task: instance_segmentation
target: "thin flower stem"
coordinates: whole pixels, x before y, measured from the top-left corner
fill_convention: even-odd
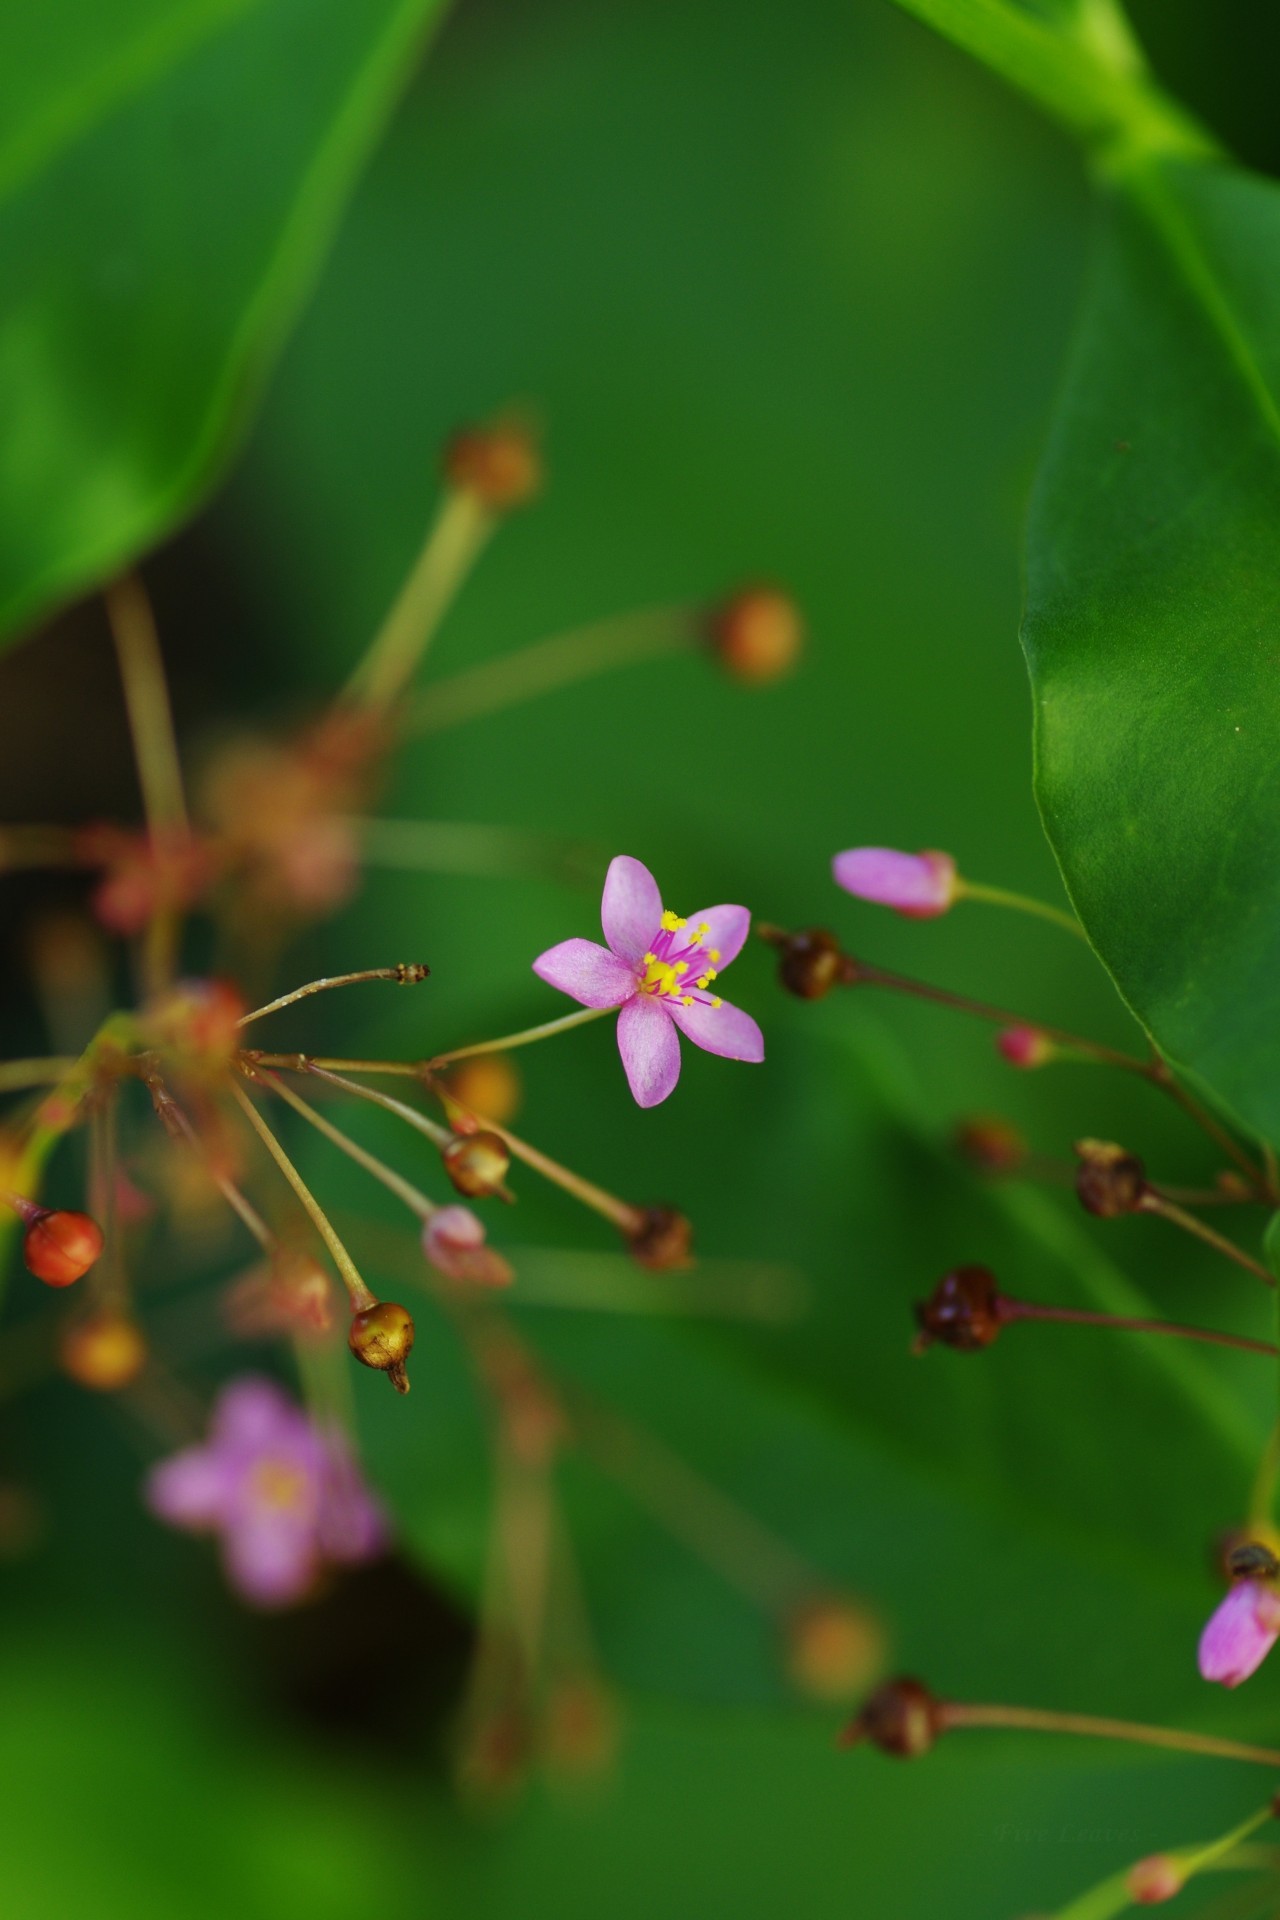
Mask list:
[[[106,590],[105,600],[116,649],[148,827],[153,837],[188,831],[188,821],[181,772],[162,657],[150,603],[138,576],[128,574]]]
[[[286,1053],[244,1049],[239,1058],[251,1069],[261,1066],[303,1073],[308,1072],[326,1073],[332,1077],[341,1074],[359,1073],[407,1078],[420,1080],[424,1063],[314,1056],[299,1052]],[[368,1089],[359,1088],[360,1093],[368,1093]]]
[[[1276,1422],[1270,1433],[1253,1480],[1247,1508],[1250,1525],[1271,1528],[1273,1521],[1276,1484],[1280,1473],[1280,1421]]]
[[[1187,1232],[1260,1279],[1269,1287],[1276,1288],[1276,1278],[1265,1265],[1255,1260],[1236,1244],[1184,1209],[1175,1205],[1156,1190],[1148,1189],[1140,1203],[1142,1211],[1153,1213]]]
[[[385,711],[398,699],[423,658],[442,619],[491,534],[496,521],[475,493],[462,488],[447,491],[413,568],[369,648],[349,680],[343,698],[368,710]]]
[[[462,1059],[499,1051],[504,1052],[565,1032],[617,1012],[617,1007],[587,1008],[544,1024],[493,1040],[462,1047],[434,1056],[423,1064],[425,1071],[434,1072]]]
[[[336,976],[324,977],[305,984],[242,1016],[235,1024],[241,1028],[314,994],[333,989],[371,981],[388,981],[403,985],[418,984],[428,977],[430,970],[424,963],[399,963],[395,966],[367,969]]]
[[[313,1060],[298,1068],[285,1061],[286,1069],[306,1072],[397,1116],[427,1138],[440,1150],[449,1145],[454,1137],[452,1132],[411,1106],[377,1090],[363,1086],[341,1074],[329,1070]]]
[[[95,1109],[90,1123],[89,1183],[90,1209],[103,1234],[103,1253],[86,1282],[90,1292],[104,1300],[121,1303],[127,1295],[118,1228],[118,1137],[115,1089],[110,1088]]]
[[[375,1297],[368,1289],[342,1241],[269,1126],[262,1118],[253,1102],[239,1085],[234,1085],[231,1092],[311,1219],[337,1266],[350,1295],[354,1310],[360,1312],[376,1304]]]
[[[22,869],[75,866],[80,864],[75,833],[62,826],[18,825],[0,827],[0,870],[11,871]]]
[[[272,1255],[277,1249],[276,1237],[260,1214],[235,1182],[215,1164],[203,1139],[189,1117],[164,1086],[157,1074],[148,1074],[144,1076],[158,1115],[169,1133],[186,1141],[201,1160],[212,1182],[264,1252]]]
[[[1244,1744],[1214,1736],[1095,1716],[1002,1705],[943,1702],[939,1707],[939,1722],[944,1729],[993,1728],[1043,1732],[1120,1741],[1280,1768],[1280,1750]]]
[[[854,962],[849,984],[856,986],[868,985],[896,991],[965,1013],[1003,1027],[1030,1027],[1070,1053],[1137,1075],[1168,1094],[1198,1126],[1235,1162],[1259,1194],[1274,1199],[1262,1172],[1220,1123],[1188,1093],[1161,1058],[1143,1059],[1038,1020],[858,961]]]
[[[468,1108],[454,1099],[447,1089],[429,1074],[426,1082],[441,1101],[449,1118],[462,1117],[472,1126],[497,1135],[516,1158],[608,1220],[625,1236],[630,1237],[640,1232],[646,1222],[643,1211],[621,1200],[604,1189],[581,1177],[513,1134],[503,1126]]]
[[[585,1453],[673,1535],[729,1583],[767,1613],[776,1614],[823,1585],[811,1567],[764,1524],[689,1466],[682,1457],[653,1435],[563,1381],[559,1387],[567,1398],[573,1431]]]
[[[1067,1308],[1002,1298],[1000,1305],[1001,1318],[1009,1321],[1030,1320],[1097,1326],[1114,1330],[1168,1335],[1264,1355],[1273,1358],[1280,1356],[1280,1349],[1273,1343],[1213,1330],[1197,1328],[1161,1319],[1117,1316],[1103,1312]]]
[[[411,736],[434,734],[505,709],[612,669],[674,655],[697,645],[697,610],[690,605],[648,609],[596,622],[545,639],[427,686],[408,704],[401,730]]]
[[[426,1220],[437,1210],[435,1204],[408,1181],[334,1125],[274,1073],[263,1073],[259,1079],[346,1155],[396,1195],[421,1219]]]
[[[157,859],[189,837],[190,829],[163,660],[150,603],[139,577],[128,574],[106,590],[105,600],[117,654],[150,843]],[[164,987],[173,975],[182,916],[169,904],[161,904],[152,915],[146,928],[144,958],[147,982],[152,993]]]
[[[974,882],[966,878],[957,880],[957,897],[1005,907],[1044,919],[1082,939],[1087,940],[1085,929],[1075,916],[1050,904],[1014,891]]]
[[[0,1092],[17,1091],[47,1085],[53,1085],[64,1080],[75,1071],[80,1062],[76,1057],[31,1058],[0,1062]]]

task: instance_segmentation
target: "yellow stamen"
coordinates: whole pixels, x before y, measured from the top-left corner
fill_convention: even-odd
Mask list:
[[[686,1006],[690,1006],[694,1004],[694,1000],[692,995],[687,994],[681,997],[682,1003]]]
[[[673,910],[668,909],[663,912],[661,924],[663,930],[671,932],[683,929],[687,924],[686,920],[678,917]]]
[[[712,962],[718,964],[721,958],[721,951],[716,949],[709,949],[709,957]]]
[[[723,1004],[722,999],[716,997],[712,1000],[711,1005],[713,1010],[719,1009]]]
[[[676,962],[674,965],[674,970],[677,975],[682,975],[688,971],[688,964],[684,962]]]

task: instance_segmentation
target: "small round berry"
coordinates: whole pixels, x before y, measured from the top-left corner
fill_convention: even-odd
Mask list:
[[[496,1194],[501,1190],[510,1165],[510,1156],[504,1141],[496,1133],[483,1130],[474,1133],[455,1136],[441,1151],[446,1172],[455,1189],[465,1196],[474,1198]]]
[[[843,1701],[860,1693],[883,1668],[886,1638],[878,1620],[864,1607],[843,1597],[827,1595],[812,1599],[794,1611],[784,1624],[784,1650],[788,1674],[798,1689],[812,1699],[829,1702]]]
[[[644,1211],[641,1225],[627,1237],[631,1257],[640,1265],[652,1271],[671,1271],[687,1267],[691,1260],[692,1227],[687,1217],[674,1208],[657,1205]]]
[[[93,1266],[103,1250],[103,1234],[95,1221],[84,1213],[58,1210],[40,1212],[28,1227],[24,1239],[24,1260],[29,1271],[49,1286],[65,1287],[77,1281]]]
[[[485,507],[496,513],[509,511],[528,503],[540,491],[543,481],[543,465],[535,438],[528,427],[512,420],[460,429],[447,442],[443,462],[446,479],[456,489],[473,494]]]
[[[1057,1057],[1059,1051],[1051,1040],[1040,1030],[1028,1024],[1017,1024],[998,1031],[995,1042],[997,1050],[1009,1064],[1021,1070],[1031,1070],[1047,1065]]]
[[[927,1301],[916,1303],[915,1314],[920,1330],[916,1345],[919,1352],[935,1341],[962,1351],[976,1351],[990,1346],[998,1336],[1004,1321],[996,1280],[988,1269],[975,1265],[957,1268],[944,1275]]]
[[[1082,1207],[1100,1218],[1111,1218],[1138,1211],[1142,1206],[1148,1190],[1144,1165],[1140,1158],[1116,1144],[1086,1139],[1074,1144],[1079,1164],[1076,1176],[1076,1191]]]
[[[960,1121],[956,1126],[953,1137],[956,1150],[969,1165],[984,1174],[997,1175],[1012,1173],[1024,1164],[1028,1156],[1028,1146],[1020,1132],[1009,1122],[997,1116],[973,1116]]]
[[[771,586],[755,586],[738,592],[710,612],[706,622],[707,636],[722,665],[732,676],[748,684],[765,684],[786,675],[794,666],[804,645],[804,624],[797,606],[788,595]]]
[[[59,1343],[59,1358],[63,1371],[79,1385],[95,1391],[113,1392],[131,1384],[142,1370],[148,1357],[146,1342],[135,1322],[118,1312],[107,1310],[73,1323],[64,1330]]]
[[[1137,1905],[1162,1904],[1174,1898],[1185,1886],[1185,1874],[1175,1859],[1167,1854],[1155,1854],[1135,1863],[1126,1875],[1126,1888],[1130,1898]]]
[[[414,1343],[415,1332],[413,1320],[407,1309],[397,1303],[384,1301],[356,1313],[352,1318],[348,1338],[349,1349],[361,1363],[375,1370],[386,1372],[396,1390],[403,1395],[410,1390],[405,1364]]]
[[[883,1684],[869,1699],[840,1737],[844,1746],[866,1741],[894,1757],[917,1758],[930,1750],[944,1728],[942,1704],[916,1678],[902,1677]]]

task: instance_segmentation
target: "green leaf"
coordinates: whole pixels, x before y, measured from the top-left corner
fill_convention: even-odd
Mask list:
[[[1274,1138],[1280,1131],[1280,769],[1275,748],[1280,711],[1280,188],[1233,170],[1167,163],[1143,172],[1110,204],[1080,333],[1034,499],[1029,532],[1025,644],[1034,688],[1037,784],[1042,813],[1075,906],[1125,998],[1170,1060],[1188,1069],[1250,1126]]]
[[[174,8],[152,0],[119,0],[108,8],[79,0],[69,9],[8,8],[0,32],[0,274],[7,291],[0,323],[0,635],[113,573],[172,528],[209,485],[247,415],[325,251],[350,189],[386,116],[437,0],[192,0]]]

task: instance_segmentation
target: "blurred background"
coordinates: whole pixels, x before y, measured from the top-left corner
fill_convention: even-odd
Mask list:
[[[1271,1384],[1246,1362],[1070,1330],[1024,1328],[986,1356],[910,1355],[911,1305],[952,1264],[985,1261],[1016,1294],[1073,1305],[1121,1304],[1134,1283],[1166,1313],[1260,1332],[1253,1296],[1147,1220],[1088,1226],[1066,1194],[975,1178],[949,1144],[958,1118],[998,1112],[1059,1160],[1082,1133],[1126,1140],[1168,1179],[1199,1183],[1213,1170],[1195,1135],[1148,1090],[1081,1066],[1019,1076],[996,1058],[989,1031],[930,1008],[852,992],[809,1006],[783,996],[764,948],[743,955],[731,989],[766,1029],[767,1063],[750,1071],[689,1050],[677,1095],[650,1113],[631,1104],[604,1024],[521,1055],[523,1132],[628,1199],[679,1203],[706,1259],[786,1270],[785,1312],[767,1323],[658,1311],[668,1275],[638,1313],[510,1302],[520,1331],[554,1371],[653,1442],[625,1486],[584,1448],[558,1474],[600,1662],[618,1701],[614,1764],[566,1781],[545,1769],[491,1804],[459,1799],[447,1762],[492,1519],[485,1420],[448,1324],[421,1311],[412,1399],[354,1381],[366,1466],[396,1513],[401,1553],[298,1613],[264,1621],[235,1606],[204,1547],[158,1530],[137,1499],[154,1441],[124,1413],[60,1380],[4,1386],[0,1666],[7,1910],[28,1920],[78,1915],[408,1915],[768,1914],[1005,1917],[1048,1908],[1142,1852],[1208,1836],[1253,1806],[1253,1788],[1227,1768],[977,1735],[909,1768],[832,1747],[843,1709],[795,1684],[793,1616],[749,1595],[756,1549],[736,1582],[680,1491],[684,1470],[766,1531],[819,1594],[847,1598],[884,1660],[959,1698],[1011,1699],[1273,1737],[1265,1679],[1247,1702],[1207,1696],[1193,1664],[1215,1535],[1240,1519]],[[423,956],[434,974],[419,996],[318,1003],[290,1019],[290,1043],[415,1056],[563,1012],[528,969],[543,947],[595,927],[608,855],[642,857],[676,906],[729,898],[781,924],[828,923],[866,957],[1125,1045],[1130,1024],[1088,949],[1048,927],[978,908],[911,924],[835,893],[830,854],[858,842],[948,848],[973,877],[1060,899],[1030,793],[1028,702],[1017,641],[1019,524],[1087,256],[1091,205],[1076,154],[991,80],[887,6],[461,0],[418,67],[347,209],[310,301],[216,492],[146,566],[190,755],[239,722],[286,720],[319,704],[353,664],[416,553],[449,429],[518,402],[546,423],[547,493],[503,530],[437,640],[429,672],[444,674],[617,610],[714,598],[746,579],[779,580],[805,609],[810,646],[791,680],[749,690],[696,657],[616,673],[409,747],[383,803],[388,816],[530,830],[588,846],[582,884],[530,872],[369,871],[356,903],[292,952],[285,981]],[[34,821],[137,816],[126,732],[100,610],[74,605],[0,662],[0,815]],[[1280,165],[1271,87],[1278,27],[1250,6],[1154,0],[1134,12],[1158,69],[1247,160]],[[527,1177],[499,1243],[534,1248],[527,1273],[623,1287],[608,1230]],[[46,1046],[29,966],[33,926],[82,895],[69,880],[3,883],[4,1054]],[[358,1179],[298,1142],[338,1206],[376,1216]],[[217,1244],[147,1286],[193,1293],[230,1264]],[[279,97],[241,98],[229,70],[205,108],[270,125]],[[86,208],[55,202],[42,248],[74,247]],[[186,1372],[203,1392],[243,1359],[194,1351]],[[14,1284],[10,1326],[43,1304]]]

